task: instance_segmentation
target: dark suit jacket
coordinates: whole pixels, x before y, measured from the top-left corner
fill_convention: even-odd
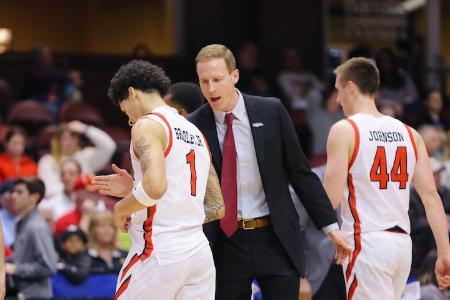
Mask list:
[[[299,225],[299,220],[290,195],[288,184],[291,183],[315,225],[320,228],[338,221],[337,220],[329,200],[318,177],[311,171],[308,161],[302,150],[289,115],[279,100],[275,98],[260,97],[243,94],[245,105],[249,119],[252,132],[261,179],[266,198],[269,208],[272,226],[276,235],[292,261],[299,274],[304,275],[304,261],[302,240]],[[213,159],[213,164],[220,178],[222,162],[222,154],[219,145],[213,112],[207,103],[186,117],[203,132],[209,144]],[[214,239],[216,231],[220,230],[217,222],[207,235],[209,239]]]

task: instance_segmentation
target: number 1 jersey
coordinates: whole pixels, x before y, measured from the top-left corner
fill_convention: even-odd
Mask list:
[[[410,185],[414,174],[417,152],[411,129],[401,122],[389,116],[377,117],[367,114],[359,113],[346,119],[353,127],[355,136],[354,150],[349,164],[346,200],[342,202],[342,231],[347,236],[368,232],[381,231],[398,226],[406,232],[410,233],[410,223],[408,214],[410,194]]]
[[[134,213],[131,220],[129,231],[132,241],[131,250],[143,261],[150,257],[156,257],[160,265],[168,264],[187,259],[208,244],[202,229],[202,225],[205,219],[204,207],[203,203],[205,197],[207,180],[211,161],[209,150],[206,140],[198,129],[194,125],[178,114],[176,110],[164,105],[157,108],[151,113],[141,118],[151,119],[159,123],[166,129],[167,143],[165,150],[165,167],[167,183],[167,191],[156,205]],[[143,176],[140,163],[134,152],[131,143],[130,151],[135,182],[142,180]]]

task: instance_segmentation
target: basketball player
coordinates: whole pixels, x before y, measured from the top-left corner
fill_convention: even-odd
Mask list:
[[[127,115],[132,126],[131,132],[132,138],[130,148],[135,184],[130,194],[130,175],[115,167],[116,174],[94,178],[94,185],[105,194],[126,196],[114,206],[115,221],[118,228],[129,233],[133,242],[129,254],[119,275],[115,299],[213,299],[215,291],[215,271],[211,251],[202,229],[205,216],[203,201],[205,197],[208,176],[209,172],[216,183],[215,202],[217,207],[215,218],[219,218],[223,212],[223,202],[218,181],[210,162],[210,155],[206,141],[198,129],[166,104],[160,96],[166,93],[171,82],[162,69],[145,61],[134,60],[120,68],[111,81],[108,94],[114,104],[119,104],[121,110]]]
[[[422,200],[437,244],[438,256],[435,271],[440,289],[450,285],[450,251],[446,218],[441,200],[437,193],[424,143],[417,132],[394,118],[381,114],[375,106],[374,96],[379,86],[379,72],[374,63],[366,58],[352,58],[340,66],[335,70],[338,95],[337,100],[342,107],[347,118],[338,122],[331,128],[328,139],[327,151],[328,159],[325,175],[324,186],[335,209],[342,202],[342,231],[354,248],[352,260],[344,264],[344,268],[348,299],[380,299],[387,300],[400,298],[405,287],[411,264],[411,255],[410,222],[408,216],[410,185],[414,184]],[[349,195],[343,202],[345,194]]]

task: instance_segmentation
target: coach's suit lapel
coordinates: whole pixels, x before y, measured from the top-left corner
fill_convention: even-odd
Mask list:
[[[259,108],[257,105],[257,100],[248,95],[243,94],[243,96],[251,129],[257,158],[258,165],[260,173],[262,180],[264,177],[263,175],[264,171],[264,128],[263,117]]]
[[[216,127],[214,114],[208,103],[203,112],[201,129],[205,136],[209,144],[210,150],[212,155],[213,163],[219,178],[220,178],[222,162],[222,155],[217,135],[217,131]]]

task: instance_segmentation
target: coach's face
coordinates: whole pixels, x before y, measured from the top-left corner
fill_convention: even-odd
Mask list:
[[[236,90],[235,85],[238,81],[239,77],[239,73],[237,69],[230,72],[227,67],[224,58],[211,58],[213,59],[202,60],[197,63],[197,72],[202,93],[209,103],[213,110],[227,112],[232,110],[236,104],[239,97]]]

